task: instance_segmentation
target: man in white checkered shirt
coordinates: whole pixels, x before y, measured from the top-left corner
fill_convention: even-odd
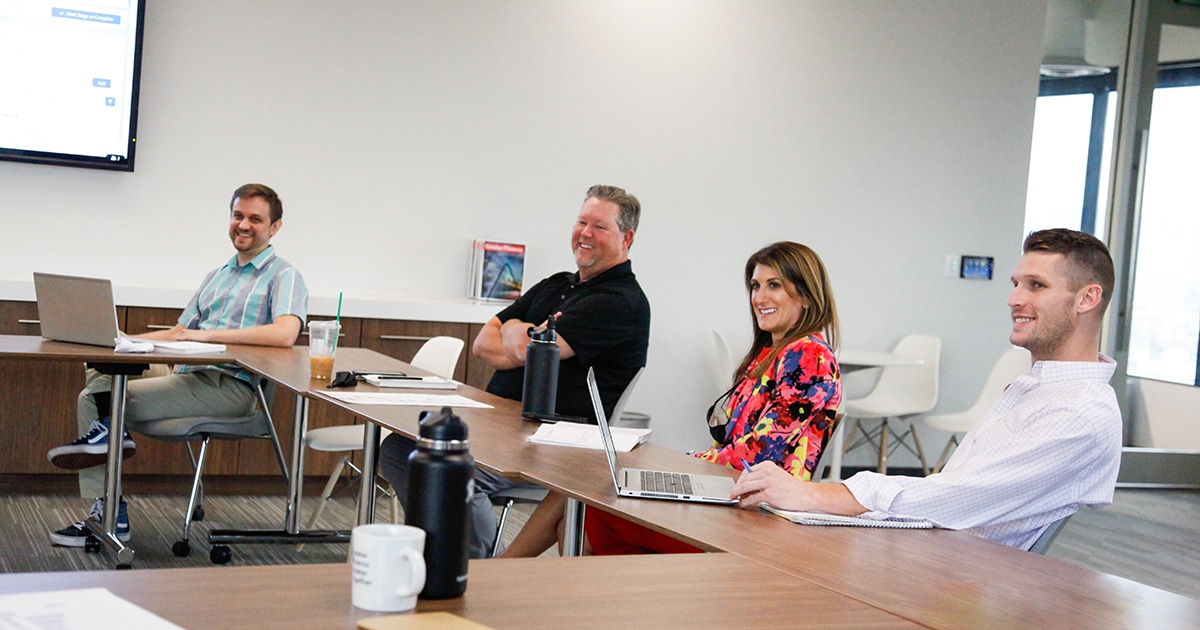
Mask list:
[[[840,484],[801,482],[770,463],[756,465],[740,477],[732,492],[745,508],[765,503],[783,509],[877,518],[901,516],[929,519],[937,527],[966,531],[1019,549],[1029,549],[1050,524],[1074,513],[1082,504],[1098,509],[1111,503],[1120,461],[1122,423],[1114,391],[1108,384],[1116,364],[1098,351],[1103,316],[1114,285],[1113,263],[1105,245],[1091,235],[1064,228],[1030,233],[1024,244],[1024,252],[1011,278],[1014,287],[1008,301],[1012,322],[1011,343],[1031,351],[1033,369],[1010,384],[985,419],[969,431],[941,473],[919,478],[861,472]]]

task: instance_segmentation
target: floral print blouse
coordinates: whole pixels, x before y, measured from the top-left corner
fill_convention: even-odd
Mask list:
[[[725,409],[729,419],[725,439],[706,451],[692,453],[696,457],[738,469],[743,469],[742,459],[752,464],[771,460],[797,478],[807,480],[811,478],[821,453],[831,433],[841,398],[840,370],[833,352],[818,333],[798,339],[785,347],[757,381],[749,377],[773,349],[767,346],[750,365],[747,374],[734,390]]]

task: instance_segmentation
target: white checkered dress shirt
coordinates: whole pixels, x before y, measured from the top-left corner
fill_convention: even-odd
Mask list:
[[[1122,423],[1114,392],[1108,383],[1115,369],[1115,361],[1101,354],[1098,362],[1037,362],[1030,372],[1011,383],[985,419],[967,433],[942,472],[923,478],[889,476],[863,471],[844,482],[858,501],[874,513],[928,518],[940,527],[962,530],[1020,549],[1029,549],[1049,524],[1075,512],[1081,504],[1098,509],[1111,503],[1120,462]]]

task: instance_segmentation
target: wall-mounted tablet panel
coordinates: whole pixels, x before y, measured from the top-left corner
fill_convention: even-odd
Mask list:
[[[963,255],[959,268],[959,277],[967,279],[990,280],[993,278],[994,266],[994,258],[985,256],[975,256]]]

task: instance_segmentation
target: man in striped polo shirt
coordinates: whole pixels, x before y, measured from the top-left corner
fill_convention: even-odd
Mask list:
[[[229,236],[237,253],[226,264],[207,275],[172,329],[142,334],[141,338],[289,347],[295,343],[307,315],[307,289],[299,271],[276,254],[269,241],[282,227],[282,202],[272,189],[259,183],[240,186],[231,197]],[[231,365],[178,366],[172,374],[156,365],[141,378],[129,381],[125,411],[127,421],[133,424],[164,418],[202,416],[236,416],[249,414],[256,404],[251,373]],[[102,496],[107,450],[111,378],[88,369],[86,387],[78,397],[78,420],[82,438],[50,450],[47,457],[58,467],[80,471],[81,497]],[[66,546],[83,546],[89,534],[82,521],[50,534],[51,543]],[[130,538],[126,502],[122,499],[118,510],[117,537],[124,542]],[[135,453],[135,444],[127,433],[124,437],[124,458]],[[91,511],[98,519],[103,510],[103,500],[96,498]]]

